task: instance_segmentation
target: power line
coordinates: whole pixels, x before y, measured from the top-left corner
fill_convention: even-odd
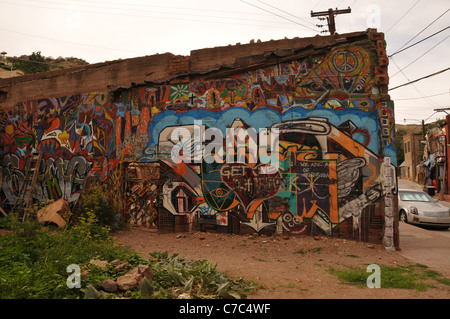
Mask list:
[[[114,3],[109,1],[103,2],[104,1],[82,0],[70,0],[76,2],[89,3],[89,4],[93,3],[106,4],[116,6],[124,6],[128,7],[131,6],[135,7],[154,8],[170,9],[196,11],[213,12],[218,13],[216,12],[223,13],[230,13],[234,15],[239,14],[245,14],[246,16],[250,15],[267,16],[268,14],[252,12],[246,11],[247,12],[241,11],[219,10],[214,10],[202,8],[190,7],[185,7],[163,6],[143,4],[129,3],[128,2],[124,3]],[[107,9],[118,9],[122,10],[125,8],[100,7]],[[27,0],[35,2],[40,0]],[[155,12],[153,9],[147,12]],[[83,5],[83,7],[93,7],[91,6],[87,6]],[[296,18],[302,19],[300,16]],[[137,11],[142,12],[142,9]],[[54,5],[58,3],[53,2]],[[168,13],[167,11],[162,13]],[[181,13],[185,15],[187,13]],[[124,9],[127,10],[132,10],[130,9]],[[39,2],[44,2],[43,0]],[[273,13],[268,13],[271,15]]]
[[[397,51],[390,55],[388,55],[388,58],[390,58],[395,55],[404,51],[426,40],[446,30],[450,28],[450,26],[447,26],[447,27],[419,41],[405,48],[397,50]],[[409,40],[408,44],[410,42]]]
[[[256,0],[259,2],[265,4],[265,5],[273,8],[289,15],[293,17],[301,20],[314,26],[315,26],[315,24],[311,22],[307,21],[307,20],[300,17],[294,15],[288,12],[278,8],[274,6],[260,0]]]
[[[435,115],[437,113],[439,113],[435,111],[435,112],[426,119],[424,120],[415,120],[417,121],[421,121],[422,123],[422,125],[418,124],[417,125],[411,132],[415,132],[418,128],[424,128],[424,126],[425,122]],[[406,120],[405,118],[404,120]]]
[[[247,2],[243,0],[240,0],[240,1],[249,5],[257,8],[264,11],[272,14],[279,17],[294,23],[298,25],[302,26],[316,32],[316,30],[311,28],[311,27],[305,25],[297,22],[288,18],[265,9],[253,4]]]
[[[322,0],[319,0],[313,7],[312,9],[314,9],[319,5]]]
[[[428,75],[417,79],[412,81],[410,81],[401,85],[397,86],[393,88],[388,89],[388,91],[390,91],[401,87],[415,83],[424,79],[430,78],[431,77],[445,72],[449,70],[450,70],[450,66],[449,68],[444,69]]]
[[[434,20],[418,33],[406,43],[401,47],[398,49],[400,50],[408,44],[418,36],[432,25],[437,21],[449,11],[450,11],[450,8],[448,9],[438,17]]]
[[[431,48],[418,57],[414,60],[404,67],[399,71],[390,77],[391,78],[392,78],[399,73],[411,65],[424,56],[440,44],[450,37],[450,35],[449,35],[443,39],[436,44]]]
[[[395,101],[400,101],[415,100],[427,98],[439,96],[445,95],[450,93],[448,92],[442,92],[444,93],[435,94],[421,97],[411,98],[395,99]]]
[[[89,3],[89,4],[93,3],[106,4],[116,6],[124,6],[128,7],[133,6],[133,7],[156,8],[182,10],[197,11],[212,12],[229,13],[234,14],[257,15],[262,16],[262,15],[266,16],[268,15],[263,13],[249,12],[236,11],[224,10],[214,10],[202,8],[188,7],[179,7],[161,6],[144,4],[128,3],[130,2],[122,3],[113,3],[108,1],[104,2],[103,1],[83,0],[72,0],[72,1],[85,3]],[[118,9],[122,10],[122,8],[103,7],[109,9]],[[143,10],[139,10],[140,13]],[[130,10],[129,8],[125,10]]]
[[[238,22],[221,21],[217,20],[218,18],[231,20],[230,19],[236,20],[233,18],[225,17],[221,16],[205,15],[193,14],[189,14],[189,16],[195,16],[214,19],[215,20],[202,20],[196,19],[186,18],[186,14],[180,13],[173,13],[167,12],[142,10],[136,11],[132,9],[115,8],[111,8],[98,6],[90,6],[82,5],[85,7],[96,9],[103,9],[103,11],[87,10],[83,9],[83,13],[87,13],[107,15],[114,15],[122,17],[131,17],[150,18],[168,20],[184,21],[197,22],[203,22],[219,24],[223,24],[247,26],[256,26],[253,24]],[[2,3],[6,3],[12,5],[24,6],[40,8],[63,11],[67,11],[67,8],[56,7],[52,6],[47,6],[32,4],[26,4],[16,3],[5,1],[0,1]],[[105,12],[104,9],[111,10],[127,10],[127,11],[143,13],[144,14],[136,14],[120,12]],[[161,16],[149,15],[145,13],[160,14],[158,13],[168,14],[172,16]],[[53,4],[57,3],[47,1],[43,1],[35,0],[35,2]],[[252,19],[246,19],[246,21],[267,22],[267,21]],[[269,26],[267,25],[260,25],[263,27],[273,28],[274,25]],[[173,15],[181,15],[184,17],[176,17]],[[287,28],[294,29],[284,25],[283,28]]]
[[[26,33],[15,31],[10,30],[2,28],[0,28],[0,30],[12,33],[39,38],[52,41],[77,45],[97,48],[111,50],[118,51],[122,51],[132,53],[145,54],[147,53],[133,51],[124,49],[120,49],[104,47],[100,46],[87,44],[62,40],[45,37]]]
[[[414,8],[421,0],[418,0],[396,21],[385,33],[387,33],[397,24]]]
[[[439,112],[434,112],[433,114],[424,120],[423,119],[423,124],[425,122],[437,113]]]
[[[435,106],[437,105],[431,100],[427,99],[423,93],[417,88],[415,84],[412,84],[413,88],[421,95],[426,102],[430,104],[430,106],[436,107]],[[396,66],[408,81],[410,81],[410,80],[404,72],[399,67],[395,60],[392,57],[392,60]]]

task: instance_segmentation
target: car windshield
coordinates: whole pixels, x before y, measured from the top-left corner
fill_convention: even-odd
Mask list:
[[[428,194],[424,192],[414,191],[399,191],[401,201],[409,201],[428,202],[435,202],[433,198],[428,195]]]

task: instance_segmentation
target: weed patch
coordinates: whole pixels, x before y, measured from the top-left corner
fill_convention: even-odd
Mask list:
[[[111,264],[115,261],[128,262],[131,268],[141,264],[150,266],[154,272],[153,281],[145,283],[140,290],[128,291],[118,296],[122,298],[178,298],[181,294],[194,298],[245,298],[246,294],[257,289],[255,285],[240,278],[233,280],[216,270],[216,266],[204,260],[186,261],[176,255],[170,256],[166,253],[154,252],[146,260],[126,247],[118,245],[111,236],[109,227],[100,225],[96,215],[87,211],[71,229],[49,231],[35,221],[19,222],[12,217],[8,224],[12,225],[13,232],[0,236],[0,299],[60,299],[105,298],[114,298],[118,295],[97,293],[104,279],[116,279],[124,274],[124,270],[118,270],[113,267],[102,269],[89,265],[92,259],[104,260]],[[69,288],[67,284],[68,275],[67,267],[73,264],[78,265],[82,272],[88,272],[86,276],[81,275],[81,288]]]
[[[444,277],[439,273],[433,270],[429,270],[427,266],[420,264],[410,264],[406,266],[392,266],[380,265],[381,288],[413,289],[419,291],[423,291],[437,283],[448,285],[450,285],[450,279]],[[350,284],[360,287],[367,287],[367,279],[371,273],[366,271],[366,268],[344,266],[346,267],[338,269],[333,267],[329,269],[330,273],[337,276],[341,281]]]
[[[304,255],[308,253],[315,253],[320,254],[322,250],[322,248],[320,247],[316,248],[313,248],[305,250],[301,249],[297,251],[293,252],[296,254]]]

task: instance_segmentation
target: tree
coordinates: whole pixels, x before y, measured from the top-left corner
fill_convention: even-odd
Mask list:
[[[408,132],[404,129],[400,128],[398,129],[396,129],[395,134],[396,145],[397,153],[397,159],[398,167],[404,160],[404,147],[403,138],[407,133]]]
[[[14,57],[14,64],[16,68],[22,71],[26,74],[30,74],[40,72],[44,72],[50,70],[50,65],[46,62],[45,57],[42,56],[40,51],[37,51],[28,56],[24,55],[18,59]]]

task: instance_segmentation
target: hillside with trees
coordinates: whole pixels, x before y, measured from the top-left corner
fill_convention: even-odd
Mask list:
[[[89,64],[88,62],[82,59],[74,57],[60,57],[56,58],[43,56],[40,51],[36,51],[29,55],[22,55],[18,57],[6,57],[0,60],[0,68],[7,70],[19,70],[27,74],[31,74],[35,73],[68,68],[83,65]]]

